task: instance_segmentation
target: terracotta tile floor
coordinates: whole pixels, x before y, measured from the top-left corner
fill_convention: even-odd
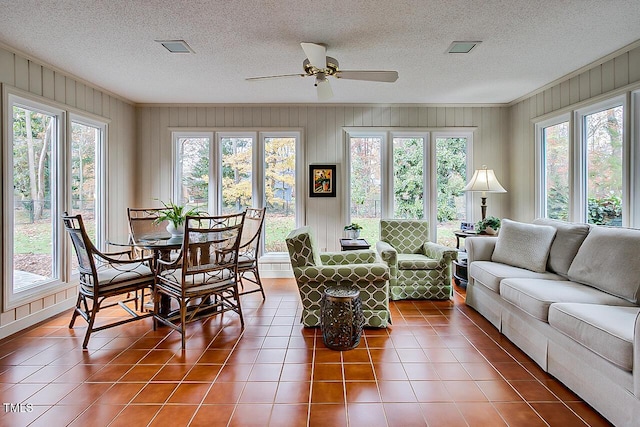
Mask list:
[[[366,329],[359,348],[342,353],[325,348],[319,329],[305,329],[299,325],[300,304],[294,280],[283,279],[265,280],[267,299],[263,303],[259,293],[243,296],[246,329],[242,332],[236,314],[227,314],[189,325],[186,351],[180,349],[180,336],[166,327],[153,331],[149,319],[96,333],[90,340],[88,351],[80,349],[85,327],[80,320],[74,330],[67,329],[68,313],[0,342],[0,393],[2,403],[25,404],[23,412],[0,411],[0,426],[191,426],[492,426],[603,426],[609,423],[565,387],[544,372],[480,316],[464,304],[460,289],[452,302],[404,301],[392,303],[393,326],[387,329]],[[101,316],[117,315],[106,311]]]

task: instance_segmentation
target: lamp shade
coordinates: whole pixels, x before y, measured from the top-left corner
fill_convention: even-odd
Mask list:
[[[497,179],[493,170],[489,169],[483,165],[481,169],[476,170],[468,184],[464,187],[463,191],[491,192],[506,193],[506,190],[501,185]]]

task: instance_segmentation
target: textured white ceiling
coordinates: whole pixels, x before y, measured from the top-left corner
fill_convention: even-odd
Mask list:
[[[112,0],[0,0],[0,41],[8,45],[138,103],[316,103],[312,77],[246,82],[245,77],[302,72],[303,53],[299,42],[326,43],[329,55],[339,60],[341,69],[398,70],[400,79],[392,84],[330,79],[335,96],[330,103],[507,103],[633,42],[640,39],[640,0],[323,0],[220,0],[216,1]],[[192,55],[169,54],[156,39],[185,39],[196,53]],[[453,40],[479,40],[483,43],[466,56],[444,53]]]

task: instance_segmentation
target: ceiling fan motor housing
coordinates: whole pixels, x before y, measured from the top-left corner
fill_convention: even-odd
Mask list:
[[[338,70],[339,65],[338,61],[334,58],[327,56],[326,59],[326,69],[319,69],[315,67],[310,63],[309,59],[305,59],[303,62],[303,68],[306,74],[310,76],[315,75],[319,73],[323,73],[328,76],[334,75]]]

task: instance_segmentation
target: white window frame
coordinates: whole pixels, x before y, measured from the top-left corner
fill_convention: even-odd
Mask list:
[[[95,214],[97,222],[97,232],[95,245],[102,250],[106,248],[107,224],[106,198],[107,190],[107,122],[93,118],[87,115],[78,113],[71,112],[68,116],[69,117],[67,127],[69,131],[68,136],[67,158],[71,160],[72,130],[72,123],[76,123],[90,127],[98,128],[100,136],[97,142],[95,171],[96,175],[96,192],[95,196],[96,210]],[[69,191],[66,205],[71,206],[71,200],[72,192]],[[69,167],[69,182],[71,179],[71,170]]]
[[[640,227],[640,135],[640,89],[631,93],[631,110],[629,114],[625,115],[625,118],[629,117],[629,125],[624,129],[630,129],[629,135],[631,136],[630,150],[629,157],[631,164],[628,168],[630,172],[629,180],[631,187],[629,190],[629,212],[630,226],[636,227]]]
[[[438,225],[437,220],[437,153],[435,140],[439,138],[467,138],[466,153],[466,182],[470,180],[474,172],[473,163],[473,131],[467,130],[462,131],[435,131],[430,134],[434,142],[430,143],[432,156],[431,157],[432,162],[430,167],[432,171],[432,184],[430,188],[430,204],[431,208],[430,217],[430,235],[434,237],[434,242],[437,242],[437,229]],[[475,222],[473,215],[473,192],[465,192],[465,215],[468,222]]]
[[[587,223],[588,219],[587,204],[587,154],[586,141],[584,133],[584,118],[588,115],[619,106],[623,107],[623,179],[622,202],[622,226],[626,227],[630,225],[629,209],[630,203],[630,162],[629,123],[627,95],[620,95],[587,106],[574,111],[573,134],[573,140],[574,152],[571,158],[573,162],[571,186],[574,190],[572,200],[573,210],[572,221]]]
[[[569,132],[569,193],[568,217],[572,219],[573,211],[573,202],[572,204],[574,190],[571,184],[573,164],[572,159],[574,150],[572,142],[573,138],[573,127],[572,114],[566,113],[535,123],[535,211],[537,217],[546,218],[547,214],[546,169],[546,148],[543,140],[545,128],[568,122]]]
[[[64,282],[68,275],[66,267],[68,259],[64,250],[66,238],[62,224],[58,219],[64,209],[63,203],[66,199],[65,172],[66,163],[63,155],[65,151],[67,120],[66,122],[67,111],[42,102],[36,97],[18,90],[10,89],[5,86],[3,90],[3,126],[4,132],[2,153],[3,157],[3,214],[3,256],[2,260],[3,282],[3,312],[12,309],[42,298],[65,288]],[[55,116],[56,124],[56,143],[51,146],[52,175],[51,214],[53,231],[52,264],[54,278],[39,285],[27,288],[19,292],[14,292],[13,274],[14,216],[13,175],[13,106],[19,106],[34,111],[39,111],[45,114]]]
[[[174,129],[172,131],[172,154],[172,194],[175,200],[180,200],[182,173],[179,166],[179,139],[200,137],[210,139],[209,189],[209,206],[208,211],[212,214],[219,214],[222,209],[222,187],[216,183],[221,182],[222,176],[221,164],[222,160],[222,146],[221,142],[223,138],[253,138],[252,159],[252,206],[257,209],[265,205],[264,156],[265,142],[267,138],[295,138],[296,159],[295,163],[296,171],[295,185],[297,190],[295,220],[296,227],[304,226],[306,209],[305,184],[305,159],[303,137],[303,130],[298,128],[294,129],[240,129],[236,128],[226,129],[211,129],[196,131],[189,129]],[[288,254],[284,252],[264,252],[264,237],[261,242],[261,262],[288,262]]]
[[[209,158],[212,159],[215,145],[214,133],[205,131],[172,131],[172,138],[172,200],[175,202],[182,200],[182,170],[181,165],[178,161],[180,158],[180,145],[179,140],[185,138],[205,138],[209,139]],[[213,187],[214,168],[212,160],[210,161],[209,168],[209,176],[208,191],[209,195],[208,204],[208,211],[213,213],[215,207]]]
[[[423,198],[423,218],[429,220],[430,228],[430,240],[437,242],[437,158],[435,138],[467,138],[466,152],[467,174],[472,170],[472,163],[473,131],[468,129],[461,130],[449,129],[442,130],[420,129],[393,129],[367,128],[343,128],[343,134],[345,139],[344,152],[346,163],[345,180],[348,184],[345,193],[345,203],[346,209],[344,223],[349,224],[351,220],[351,179],[350,175],[351,167],[351,138],[381,138],[381,219],[393,219],[395,198],[393,188],[393,138],[423,138],[424,142],[423,162],[424,170],[428,172],[423,174],[423,186],[427,190]],[[471,219],[472,213],[472,199],[471,194],[466,194],[466,216]]]
[[[543,218],[546,214],[544,207],[546,197],[544,177],[545,177],[542,141],[542,131],[545,127],[569,121],[569,180],[570,184],[569,221],[587,223],[588,219],[587,204],[587,176],[586,165],[587,155],[586,140],[584,136],[584,118],[588,115],[619,106],[623,107],[623,164],[622,227],[638,227],[640,223],[640,196],[636,195],[640,186],[640,174],[636,170],[640,164],[640,90],[635,90],[594,102],[577,109],[572,109],[562,114],[534,121],[536,174],[535,179],[535,202],[536,214]]]

